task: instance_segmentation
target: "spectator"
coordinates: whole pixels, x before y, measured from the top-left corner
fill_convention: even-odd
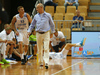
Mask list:
[[[47,6],[54,6],[54,10],[56,11],[56,6],[57,6],[59,5],[55,3],[51,0],[44,0],[44,7]]]
[[[71,26],[71,30],[74,28],[78,28],[78,26],[80,29],[80,24],[82,24],[82,22],[84,19],[81,15],[80,17],[80,11],[78,9],[76,12],[77,15],[73,17],[74,22],[73,23],[72,28]],[[85,27],[82,25],[82,30],[85,30]],[[77,25],[79,24],[79,26]]]
[[[29,38],[30,42],[30,43],[34,43],[33,45],[33,47],[35,43],[36,45],[36,31],[34,30],[33,29],[32,33]]]
[[[65,5],[65,13],[67,9],[67,6],[76,6],[76,10],[77,10],[79,3],[78,5],[78,0],[65,0],[64,7]]]
[[[59,48],[61,48],[62,49],[65,45],[65,39],[64,35],[61,31],[57,31],[57,29],[55,29],[55,34],[54,32],[53,36],[50,41],[51,44],[50,45],[51,49],[55,51],[55,52],[59,52]]]

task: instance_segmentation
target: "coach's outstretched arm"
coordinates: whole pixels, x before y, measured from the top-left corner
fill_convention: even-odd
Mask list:
[[[32,30],[36,24],[35,15],[32,21],[30,26],[29,27],[27,33],[28,31],[28,36],[31,34]]]

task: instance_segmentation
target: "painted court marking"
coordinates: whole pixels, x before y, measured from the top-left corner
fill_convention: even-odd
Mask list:
[[[54,75],[61,72],[62,71],[74,66],[84,61],[84,60],[81,61],[76,63],[70,66],[59,71],[53,74],[50,75]]]

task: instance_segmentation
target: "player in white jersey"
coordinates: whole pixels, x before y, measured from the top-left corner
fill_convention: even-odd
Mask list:
[[[0,35],[0,51],[2,55],[3,53],[3,59],[0,58],[1,61],[0,64],[4,64],[9,63],[11,62],[6,61],[5,57],[6,45],[7,43],[8,45],[9,41],[7,41],[7,35],[9,35],[10,34],[12,30],[11,27],[7,27],[4,32],[1,32]]]
[[[29,24],[27,24],[32,22],[32,19],[31,19],[29,14],[24,12],[24,7],[23,6],[19,6],[17,9],[19,13],[20,14],[15,15],[12,20],[11,24],[17,36],[18,44],[19,42],[19,47],[21,58],[21,64],[24,65],[26,61],[26,55],[28,48],[29,40],[28,39],[30,38],[27,38],[27,31]],[[23,48],[23,43],[24,45],[24,49]],[[24,53],[23,54],[23,49],[24,51],[25,49]]]
[[[12,40],[14,39],[15,41],[15,36],[14,31],[11,31],[9,35],[8,34],[6,38],[8,42],[6,46],[7,46],[6,49],[5,57],[7,60],[7,55],[9,51],[9,59],[14,60],[12,57],[13,48],[15,44],[16,43]],[[4,26],[4,30],[0,33],[4,34],[6,31],[5,29],[8,27],[10,27],[10,25],[9,24],[5,24]]]
[[[69,51],[72,47],[81,47],[85,44],[86,38],[83,38],[83,40],[81,42],[73,44],[69,43],[66,44],[64,48],[63,48],[61,52],[55,53],[57,52],[49,52],[49,57],[53,59],[61,59],[66,58],[67,55]]]

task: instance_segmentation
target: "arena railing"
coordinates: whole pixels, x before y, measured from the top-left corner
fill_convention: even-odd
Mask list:
[[[72,20],[54,20],[56,30],[57,28],[58,30],[63,32],[66,38],[66,42],[69,43],[71,42],[71,31],[74,31],[72,30],[77,31],[83,31],[82,28],[83,25],[85,28],[84,32],[85,31],[100,31],[100,20],[86,20],[82,21],[79,25],[79,22],[77,22],[77,28],[75,28],[71,29],[72,26],[74,21]]]

